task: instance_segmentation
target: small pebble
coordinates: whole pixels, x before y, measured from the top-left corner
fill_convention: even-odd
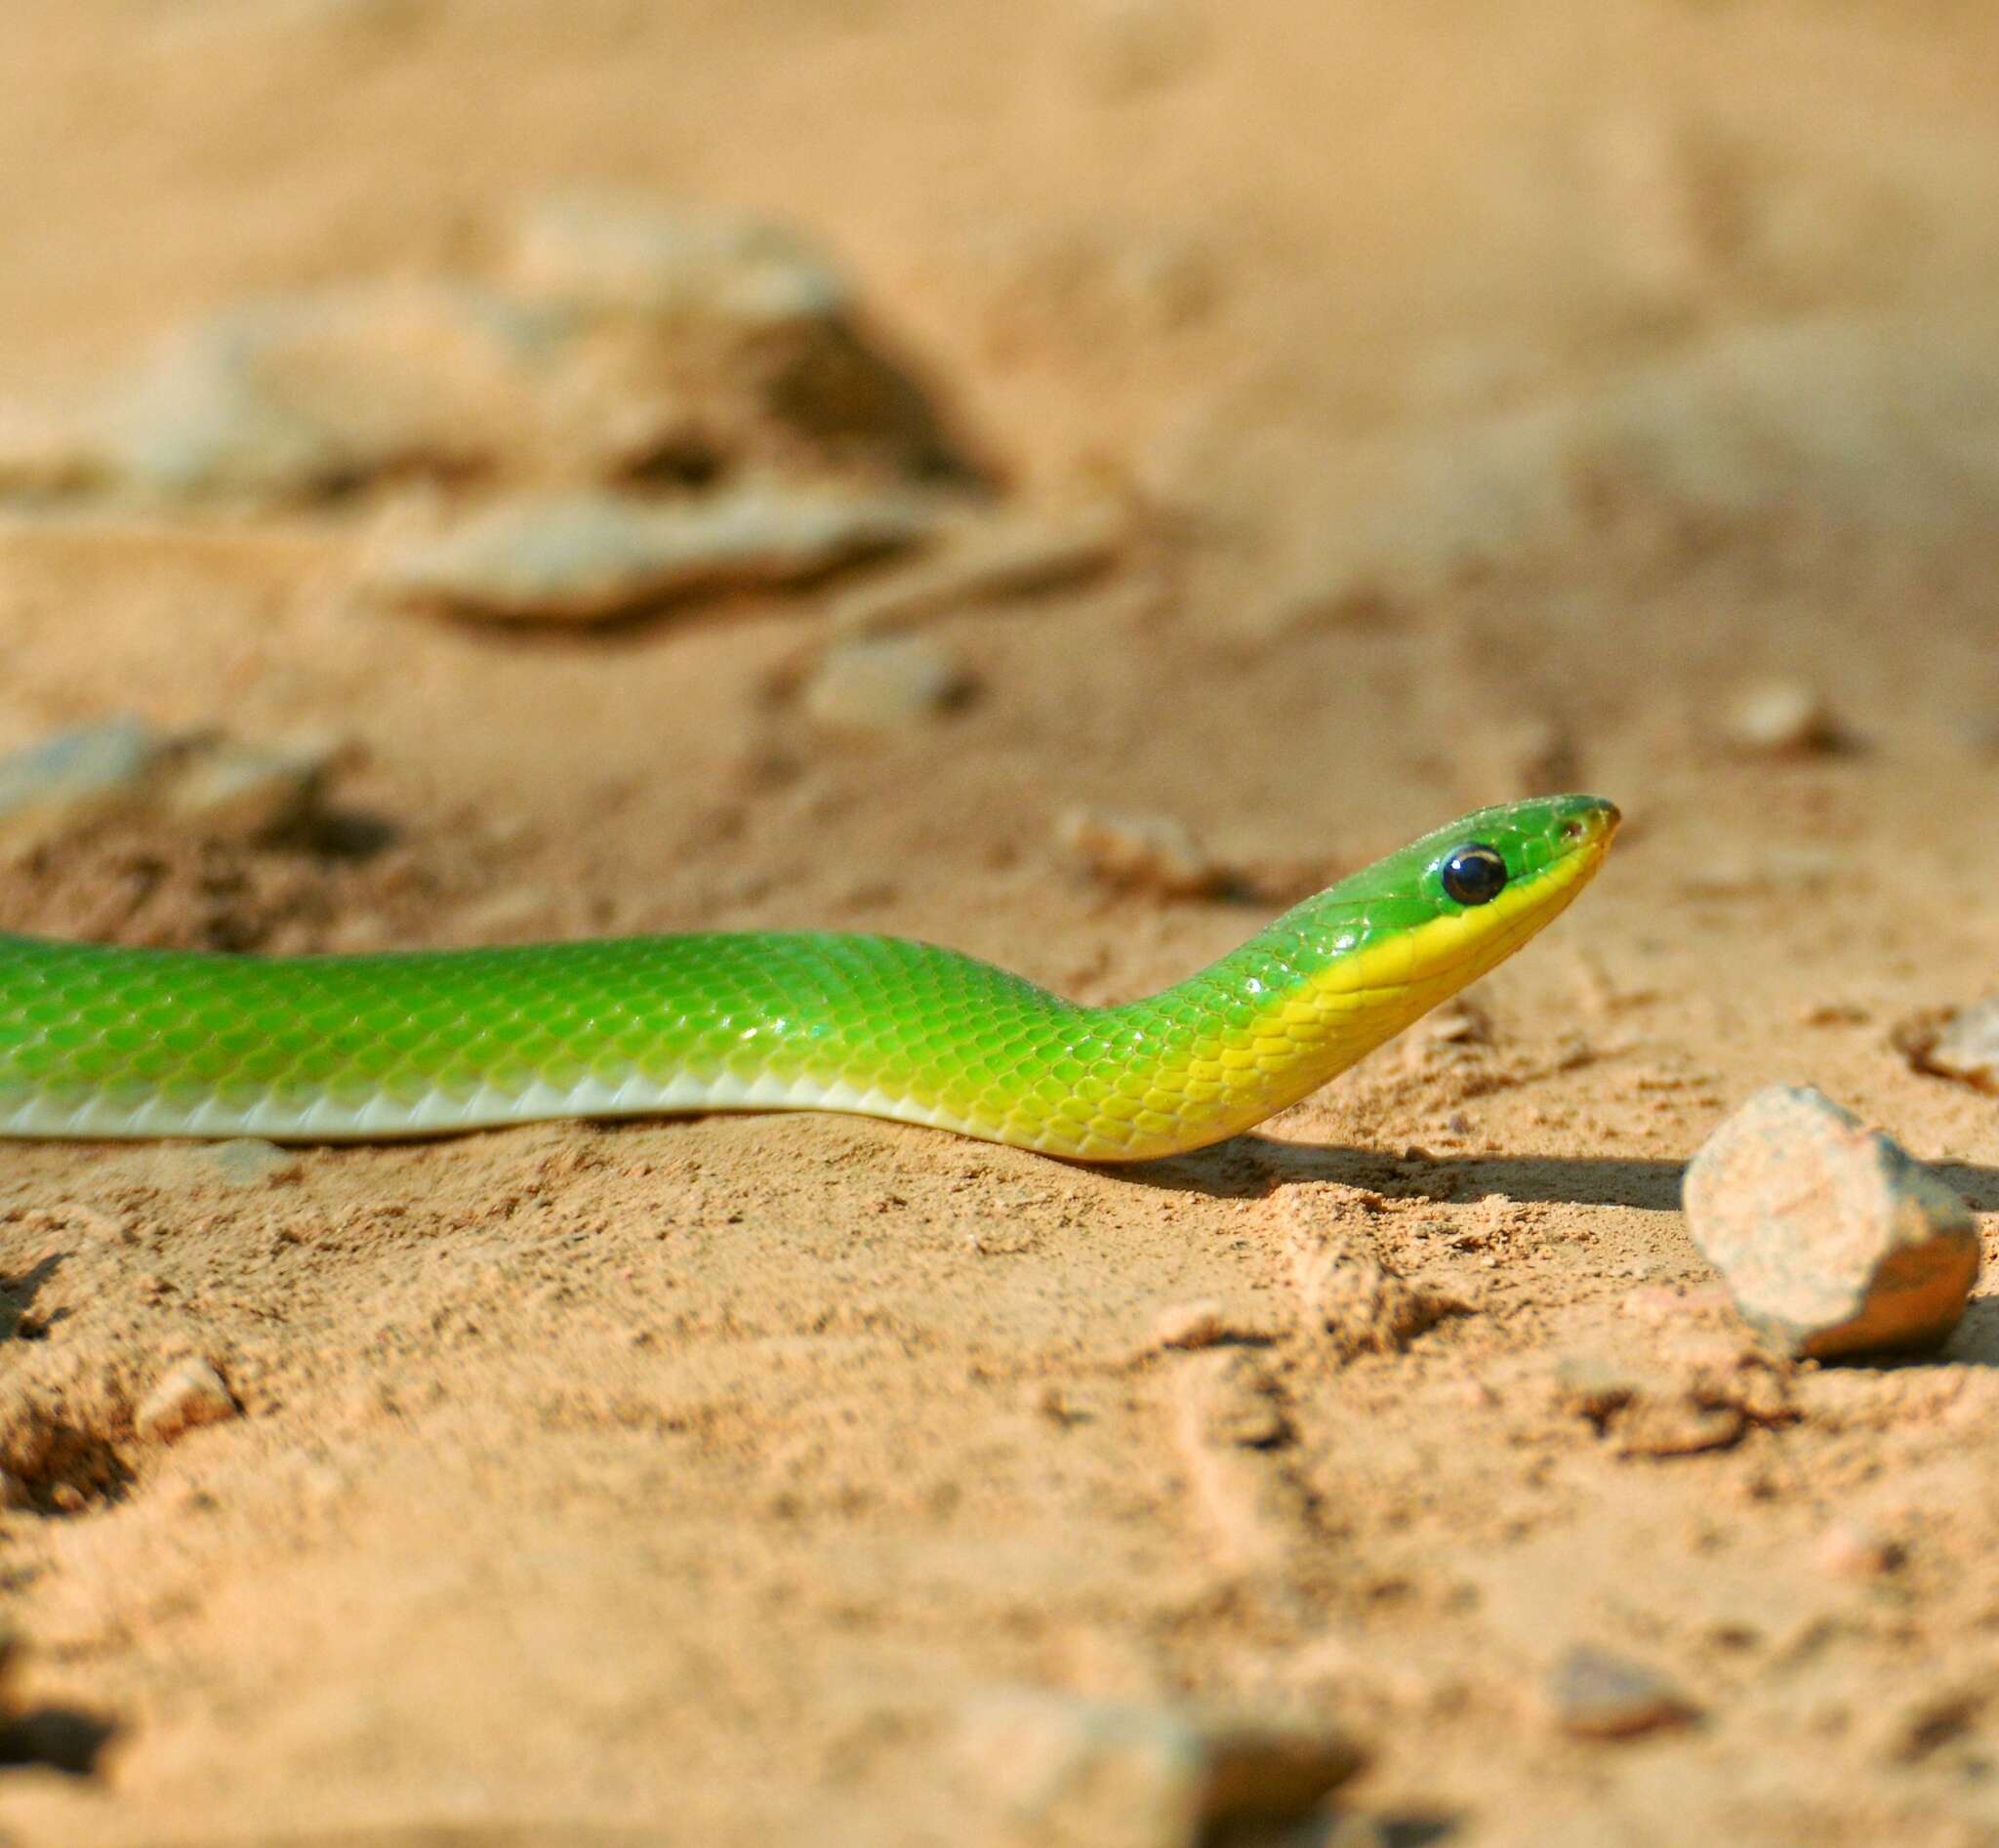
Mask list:
[[[1169,816],[1124,814],[1078,806],[1059,817],[1056,832],[1061,846],[1094,881],[1113,888],[1167,898],[1212,897],[1228,889],[1234,882],[1230,871],[1209,857],[1186,826]]]
[[[1730,700],[1723,719],[1728,737],[1736,748],[1749,753],[1767,756],[1803,755],[1836,749],[1842,733],[1825,700],[1815,690],[1796,682],[1771,681],[1742,687]]]
[[[178,1363],[164,1376],[140,1406],[134,1422],[142,1437],[169,1444],[193,1427],[230,1419],[238,1414],[237,1404],[220,1374],[205,1360],[190,1358]]]
[[[1560,1726],[1573,1736],[1592,1739],[1627,1739],[1693,1720],[1699,1711],[1671,1680],[1649,1666],[1593,1645],[1578,1645],[1568,1652],[1550,1674],[1547,1686],[1550,1703]]]
[[[813,721],[826,729],[858,733],[894,731],[935,716],[962,703],[971,691],[971,678],[954,653],[939,642],[918,636],[884,636],[848,640],[829,650],[804,687],[801,704]]]
[[[1981,1247],[1972,1213],[1961,1198],[1935,1173],[1813,1088],[1771,1088],[1754,1095],[1711,1135],[1687,1169],[1683,1192],[1690,1234],[1728,1285],[1738,1311],[1761,1337],[1784,1353],[1820,1358],[1937,1347],[1954,1330],[1979,1271]]]

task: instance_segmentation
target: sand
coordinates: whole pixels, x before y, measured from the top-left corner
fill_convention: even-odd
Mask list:
[[[1895,1027],[1999,981],[1993,609],[1999,364],[1975,308],[1999,274],[1999,28],[1972,8],[1512,4],[1498,8],[877,0],[645,8],[621,0],[12,0],[0,165],[0,402],[80,400],[172,330],[252,295],[367,278],[497,273],[508,215],[549,186],[585,184],[755,211],[815,239],[993,481],[990,517],[1115,522],[1108,562],[1025,595],[913,597],[954,695],[862,729],[824,724],[798,691],[876,567],[675,604],[604,630],[497,628],[398,606],[372,588],[382,549],[484,492],[476,482],[374,481],[331,503],[194,508],[83,494],[0,513],[0,748],[119,714],[255,740],[334,739],[341,850],[128,827],[9,865],[0,925],[289,951],[788,924],[892,930],[959,946],[1091,1001],[1168,981],[1252,931],[1287,894],[1477,804],[1561,784],[1614,797],[1630,820],[1597,885],[1437,1031],[1418,1031],[1251,1137],[1144,1170],[1086,1170],[873,1121],[791,1116],[545,1128],[231,1164],[184,1147],[0,1148],[0,1427],[41,1433],[25,1505],[0,1514],[0,1617],[22,1640],[13,1755],[0,1774],[0,1834],[26,1843],[1053,1843],[1070,1837],[960,1736],[980,1701],[1012,1686],[1341,1729],[1372,1761],[1338,1796],[1342,1844],[1992,1843],[1999,1306],[1979,1295],[1940,1355],[1889,1368],[1767,1362],[1685,1234],[1679,1170],[1725,1112],[1766,1083],[1813,1083],[1941,1170],[1999,1228],[1999,1121],[1992,1098],[1908,1067]],[[1234,897],[1106,886],[1062,844],[1076,806],[1163,818],[1241,875]],[[1561,1663],[1579,1648],[1639,1664],[1677,1692],[1640,1738],[1564,1725]],[[1838,748],[1740,749],[1727,703],[1772,677],[1826,702]],[[237,1413],[165,1438],[141,1408],[190,1358],[214,1368]],[[1593,1417],[1608,1376],[1645,1416]]]

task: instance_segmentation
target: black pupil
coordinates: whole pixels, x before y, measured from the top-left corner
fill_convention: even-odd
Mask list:
[[[1441,876],[1444,888],[1452,899],[1466,906],[1482,905],[1496,897],[1506,883],[1507,874],[1503,859],[1494,849],[1482,843],[1471,843],[1453,850],[1445,861]]]

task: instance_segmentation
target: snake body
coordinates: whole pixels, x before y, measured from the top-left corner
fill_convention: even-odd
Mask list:
[[[0,935],[0,1135],[42,1137],[262,1136],[290,1141],[375,1140],[549,1119],[805,1108],[896,1118],[1079,1160],[1122,1161],[1165,1156],[1226,1138],[1298,1100],[1505,958],[1563,910],[1596,870],[1618,822],[1611,803],[1564,796],[1478,811],[1309,898],[1212,965],[1149,998],[1100,1007],[1075,1005],[1002,969],[943,948],[889,937],[832,933],[708,933],[447,951],[281,958],[125,948]],[[1463,901],[1448,890],[1465,865],[1498,887]]]

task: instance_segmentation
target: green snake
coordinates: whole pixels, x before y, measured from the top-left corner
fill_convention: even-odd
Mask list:
[[[102,946],[0,935],[0,1134],[20,1137],[263,1137],[298,1142],[388,1139],[533,1121],[805,1108],[893,1118],[1081,1161],[1137,1161],[1192,1150],[1240,1132],[1302,1098],[1514,952],[1568,906],[1599,866],[1618,824],[1617,809],[1600,799],[1569,795],[1484,809],[1432,833],[1298,905],[1213,965],[1148,998],[1099,1006],[1076,1005],[1000,968],[947,949],[886,936],[829,933],[701,933],[427,952],[279,957]]]

